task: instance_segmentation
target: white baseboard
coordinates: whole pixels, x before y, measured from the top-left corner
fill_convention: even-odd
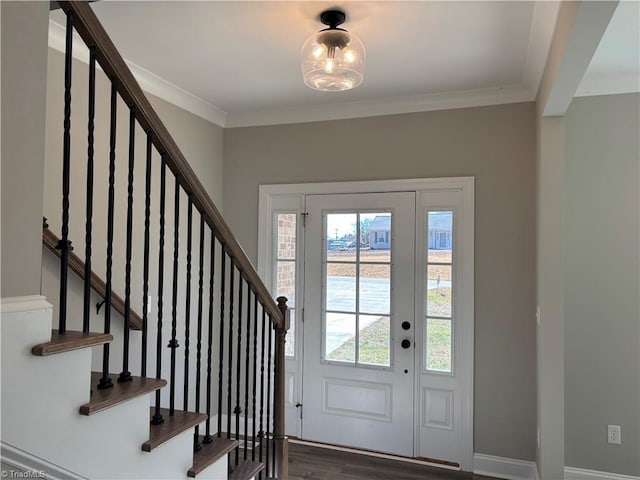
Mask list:
[[[537,466],[535,462],[507,458],[475,453],[473,457],[473,473],[475,474],[488,476],[511,480],[538,480],[538,475]]]
[[[1,444],[1,452],[2,462],[14,468],[16,472],[29,472],[29,476],[16,475],[15,478],[39,478],[55,480],[86,480],[86,477],[81,476],[57,465],[51,463],[46,460],[36,456],[2,441]],[[13,478],[8,471],[5,477],[5,472],[3,472],[2,478]]]
[[[565,480],[640,480],[640,476],[632,476],[599,471],[584,469],[573,467],[565,467],[564,471],[565,475]]]

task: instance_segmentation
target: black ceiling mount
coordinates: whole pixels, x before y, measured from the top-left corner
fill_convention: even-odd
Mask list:
[[[345,22],[346,16],[345,12],[338,10],[326,10],[320,14],[320,19],[322,23],[329,26],[329,28],[334,29],[339,25]]]

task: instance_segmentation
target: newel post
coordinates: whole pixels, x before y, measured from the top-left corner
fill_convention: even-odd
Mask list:
[[[285,339],[287,332],[290,327],[290,316],[286,305],[287,297],[277,297],[278,307],[282,313],[282,322],[276,323],[275,358],[274,395],[274,445],[276,457],[274,477],[280,480],[288,480],[288,439],[285,433],[285,384],[284,380],[285,364]]]

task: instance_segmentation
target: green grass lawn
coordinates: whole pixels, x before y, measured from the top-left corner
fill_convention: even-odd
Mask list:
[[[390,327],[388,317],[381,317],[360,331],[359,363],[386,366],[390,365]],[[451,321],[440,319],[427,319],[427,369],[446,371],[451,371]],[[427,310],[429,315],[440,316],[451,316],[451,289],[445,288],[437,288],[428,291],[427,300]],[[356,338],[353,336],[327,355],[328,360],[351,362],[355,361]]]

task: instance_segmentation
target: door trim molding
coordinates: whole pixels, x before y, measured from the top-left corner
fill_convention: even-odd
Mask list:
[[[302,206],[306,195],[408,192],[422,193],[429,192],[462,192],[464,198],[463,202],[470,221],[465,221],[463,228],[465,232],[473,235],[475,219],[474,199],[475,195],[475,179],[472,175],[465,177],[454,177],[333,182],[259,185],[258,262],[258,273],[265,281],[268,288],[272,288],[271,279],[272,226],[270,213],[273,209],[274,199],[287,198]],[[462,340],[465,355],[458,367],[463,374],[461,380],[461,389],[463,397],[461,425],[462,439],[461,470],[472,471],[474,462],[473,443],[473,421],[474,355],[473,333]],[[473,332],[474,277],[473,273],[474,257],[472,244],[471,259],[471,282],[469,286],[471,294],[470,324]]]
[[[400,191],[405,191],[438,190],[443,191],[462,190],[474,183],[474,177],[448,177],[436,178],[402,179],[338,182],[283,184],[268,184],[259,186],[260,205],[265,196],[327,194],[354,193],[386,193]]]

